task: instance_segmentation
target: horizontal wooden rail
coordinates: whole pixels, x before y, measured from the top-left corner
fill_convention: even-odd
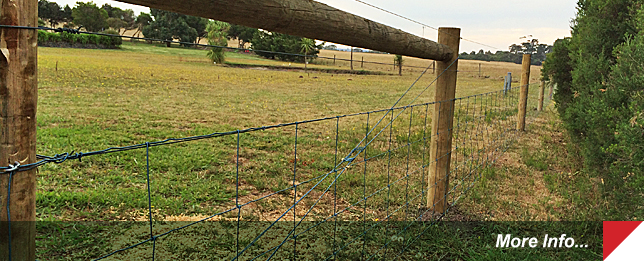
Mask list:
[[[240,25],[276,32],[304,37],[362,48],[420,58],[442,61],[450,60],[453,56],[453,52],[449,47],[435,42],[346,12],[312,0],[184,0],[180,1],[172,0],[117,0],[122,2],[150,7],[194,16],[198,16]]]

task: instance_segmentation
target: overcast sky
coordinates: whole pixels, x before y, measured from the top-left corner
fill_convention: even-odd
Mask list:
[[[363,1],[434,27],[462,27],[462,37],[474,41],[495,47],[501,50],[507,50],[509,45],[521,42],[520,37],[530,35],[538,39],[541,43],[552,44],[556,39],[570,36],[570,22],[575,14],[576,0],[548,0],[534,1],[512,0],[416,0],[363,0]],[[423,34],[423,26],[411,22],[351,0],[316,0],[337,8],[417,35],[436,40],[438,32],[426,27]],[[127,9],[133,9],[136,13],[149,11],[147,7],[136,6],[109,0],[93,0],[99,6],[105,3]],[[495,49],[466,41],[461,42],[461,51],[486,50]],[[72,7],[78,0],[52,0],[63,6],[68,3]]]

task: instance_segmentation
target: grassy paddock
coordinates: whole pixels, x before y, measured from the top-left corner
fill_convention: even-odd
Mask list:
[[[312,190],[307,198],[282,220],[300,219],[315,205],[315,210],[307,215],[307,221],[318,220],[342,209],[338,219],[346,221],[381,220],[393,212],[392,220],[405,220],[413,212],[403,204],[422,191],[428,160],[421,151],[426,151],[433,105],[421,105],[413,109],[393,111],[399,118],[388,128],[382,122],[368,138],[373,138],[375,133],[383,132],[361,156],[375,158],[367,163],[355,165],[340,176],[333,187],[330,178],[321,178],[347,155],[365,137],[366,133],[386,112],[377,112],[244,134],[211,139],[151,148],[148,156],[141,150],[98,156],[58,165],[50,164],[40,168],[37,198],[37,216],[39,221],[147,221],[146,160],[149,156],[153,212],[155,221],[183,221],[196,220],[234,207],[237,199],[242,203],[280,193],[249,205],[239,214],[244,221],[274,221],[298,198]],[[205,58],[205,51],[183,48],[168,48],[140,43],[125,42],[121,50],[92,50],[39,48],[38,154],[49,155],[72,151],[83,152],[173,138],[227,131],[389,108],[421,73],[412,69],[402,76],[382,75],[357,75],[314,73],[306,76],[296,63],[293,70],[240,69],[213,65]],[[508,71],[517,75],[521,65],[502,63],[485,63],[490,65],[489,78],[479,78],[468,72],[459,74],[457,97],[499,90]],[[489,112],[475,100],[471,107],[459,107],[458,115],[467,109],[460,120],[480,123],[476,133],[494,133],[496,120],[511,123],[512,106]],[[432,103],[434,75],[430,73],[421,78],[409,94],[398,105]],[[239,63],[281,66],[283,62],[263,59],[243,54],[229,53],[228,61]],[[478,69],[478,62],[460,61],[460,70]],[[478,146],[466,147],[463,156],[482,152]],[[424,199],[418,196],[410,202],[413,207],[424,206]],[[388,55],[372,55],[371,60],[387,60]],[[312,181],[297,187],[297,191],[287,190],[291,186],[308,180]],[[408,58],[409,64],[429,62]],[[502,98],[489,97],[489,101],[503,103]],[[296,159],[294,146],[296,132],[298,143]],[[486,138],[478,136],[469,140],[481,142]],[[341,68],[323,64],[319,68]],[[364,69],[386,71],[385,67]],[[224,220],[238,217],[223,215]],[[532,77],[538,79],[538,67]],[[237,179],[241,189],[235,190]]]
[[[525,134],[519,137],[515,146],[511,147],[494,165],[484,171],[479,181],[461,203],[460,207],[467,210],[475,219],[494,221],[510,221],[517,220],[536,221],[601,220],[605,213],[607,201],[603,196],[604,182],[582,171],[582,162],[578,155],[570,152],[578,149],[566,134],[563,125],[559,119],[554,107],[551,103],[541,115],[530,123]]]

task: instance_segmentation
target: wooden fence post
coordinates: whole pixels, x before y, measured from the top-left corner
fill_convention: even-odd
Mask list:
[[[353,47],[351,47],[351,57],[350,66],[352,71],[354,70],[353,63]]]
[[[363,68],[364,62],[364,57],[360,57],[362,58],[361,64],[361,68]]]
[[[27,29],[1,28],[0,35],[0,166],[5,167],[16,162],[22,165],[36,162],[36,115],[37,93],[37,30]],[[16,172],[12,175],[3,173],[0,174],[0,231],[0,260],[9,260],[9,249],[11,249],[11,260],[35,261],[35,240],[36,236],[35,215],[36,169],[27,171]],[[38,0],[0,0],[0,23],[4,25],[14,25],[36,27],[38,23],[37,11],[38,5]],[[11,222],[9,225],[6,204],[8,195],[10,195],[9,209]],[[11,238],[9,247],[9,231]],[[9,180],[11,187],[9,191]]]
[[[336,64],[336,55],[334,55],[333,62],[334,67]]]
[[[479,72],[478,77],[481,78],[481,63],[479,63]]]
[[[538,102],[538,106],[537,110],[539,111],[543,111],[543,106],[545,91],[545,82],[546,81],[542,80],[540,85],[539,98]]]
[[[528,94],[529,88],[531,60],[531,54],[523,54],[522,68],[521,85],[520,92],[518,114],[517,129],[520,131],[525,131],[525,127],[527,104]]]
[[[460,28],[439,28],[438,42],[447,46],[453,51],[453,55],[450,60],[437,62],[437,71],[442,74],[437,80],[436,85],[435,102],[432,123],[430,154],[431,163],[429,167],[427,207],[438,213],[443,213],[447,208],[447,193],[449,185],[449,179],[452,145],[452,134],[454,110],[454,101],[456,88],[458,64],[457,58],[459,53],[460,37]]]

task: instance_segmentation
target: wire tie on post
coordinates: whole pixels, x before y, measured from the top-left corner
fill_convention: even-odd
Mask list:
[[[20,165],[21,164],[17,161],[15,161],[14,165],[11,164],[7,166],[10,168],[4,171],[10,173],[15,171],[19,169]]]

